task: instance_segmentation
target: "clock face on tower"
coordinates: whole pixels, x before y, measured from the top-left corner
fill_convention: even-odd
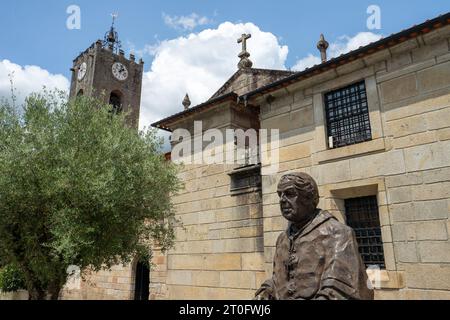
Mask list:
[[[122,81],[127,79],[128,75],[128,71],[127,68],[121,63],[117,62],[113,64],[112,68],[112,72],[115,78]]]
[[[78,80],[81,81],[84,77],[86,74],[87,70],[87,66],[86,62],[83,62],[80,66],[78,72]]]

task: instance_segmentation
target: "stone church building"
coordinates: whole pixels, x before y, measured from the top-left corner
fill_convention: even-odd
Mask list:
[[[186,98],[179,112],[152,125],[157,128],[173,132],[177,129],[187,129],[194,136],[194,121],[202,121],[203,129],[278,129],[280,136],[279,147],[279,169],[277,173],[263,174],[268,164],[263,157],[257,164],[186,164],[179,175],[186,187],[173,199],[180,224],[176,228],[176,246],[165,254],[156,250],[152,261],[156,267],[150,271],[137,261],[128,266],[116,266],[111,271],[93,274],[81,286],[81,290],[66,290],[62,298],[106,299],[251,299],[262,282],[271,276],[276,238],[288,225],[280,213],[276,188],[280,176],[288,172],[301,171],[311,174],[318,182],[321,208],[328,210],[341,221],[354,228],[363,260],[368,268],[369,277],[377,287],[375,295],[376,299],[450,299],[450,12],[335,58],[327,59],[326,52],[328,45],[323,36],[318,44],[323,63],[299,72],[254,68],[245,47],[248,35],[241,37],[243,46],[237,72],[207,101],[191,108]],[[131,124],[137,124],[143,64],[114,51],[114,35],[112,44],[97,42],[74,61],[71,95],[86,94],[93,88],[106,91],[106,98],[119,108],[134,108]],[[179,142],[172,138],[172,149]]]

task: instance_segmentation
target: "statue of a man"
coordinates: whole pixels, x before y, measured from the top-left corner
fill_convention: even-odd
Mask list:
[[[262,300],[276,300],[335,299],[373,299],[373,290],[369,288],[368,280],[364,265],[358,250],[358,245],[353,230],[349,227],[341,223],[328,212],[317,208],[319,197],[317,185],[312,177],[304,173],[285,174],[279,182],[277,190],[280,200],[280,206],[282,214],[289,222],[287,230],[281,233],[277,240],[273,266],[273,274],[272,278],[263,283],[261,287],[255,294],[255,299]]]

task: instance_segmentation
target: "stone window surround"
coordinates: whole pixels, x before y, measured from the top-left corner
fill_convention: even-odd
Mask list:
[[[337,82],[335,78],[313,88],[313,99],[315,126],[314,148],[312,158],[314,164],[320,164],[357,155],[376,152],[381,152],[386,150],[386,145],[383,135],[382,122],[380,108],[380,102],[375,74],[372,68],[366,68],[343,77]],[[370,124],[371,126],[372,140],[338,148],[330,149],[328,145],[327,133],[326,132],[324,94],[328,92],[362,80],[365,81],[369,111]]]
[[[374,178],[368,179],[332,184],[321,187],[321,195],[325,200],[325,209],[329,211],[338,218],[338,220],[345,223],[344,200],[350,198],[369,196],[377,196],[381,227],[386,269],[381,271],[379,280],[380,282],[380,289],[401,289],[405,287],[404,280],[404,272],[397,270],[395,255],[392,238],[392,231],[387,202],[384,178]],[[368,277],[373,284],[376,279],[376,273],[372,270],[367,270]]]
[[[241,195],[247,193],[260,192],[262,188],[261,175],[261,165],[250,165],[242,167],[239,167],[228,173],[230,177],[231,183],[230,196],[236,196]],[[253,176],[255,180],[251,180],[251,184],[247,186],[243,187],[237,187],[233,188],[233,179],[237,179],[245,177],[245,178],[249,178]]]

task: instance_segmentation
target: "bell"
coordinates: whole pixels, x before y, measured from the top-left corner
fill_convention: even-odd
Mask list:
[[[108,35],[108,39],[107,37],[108,42],[115,42],[115,34],[113,30],[111,29]]]

